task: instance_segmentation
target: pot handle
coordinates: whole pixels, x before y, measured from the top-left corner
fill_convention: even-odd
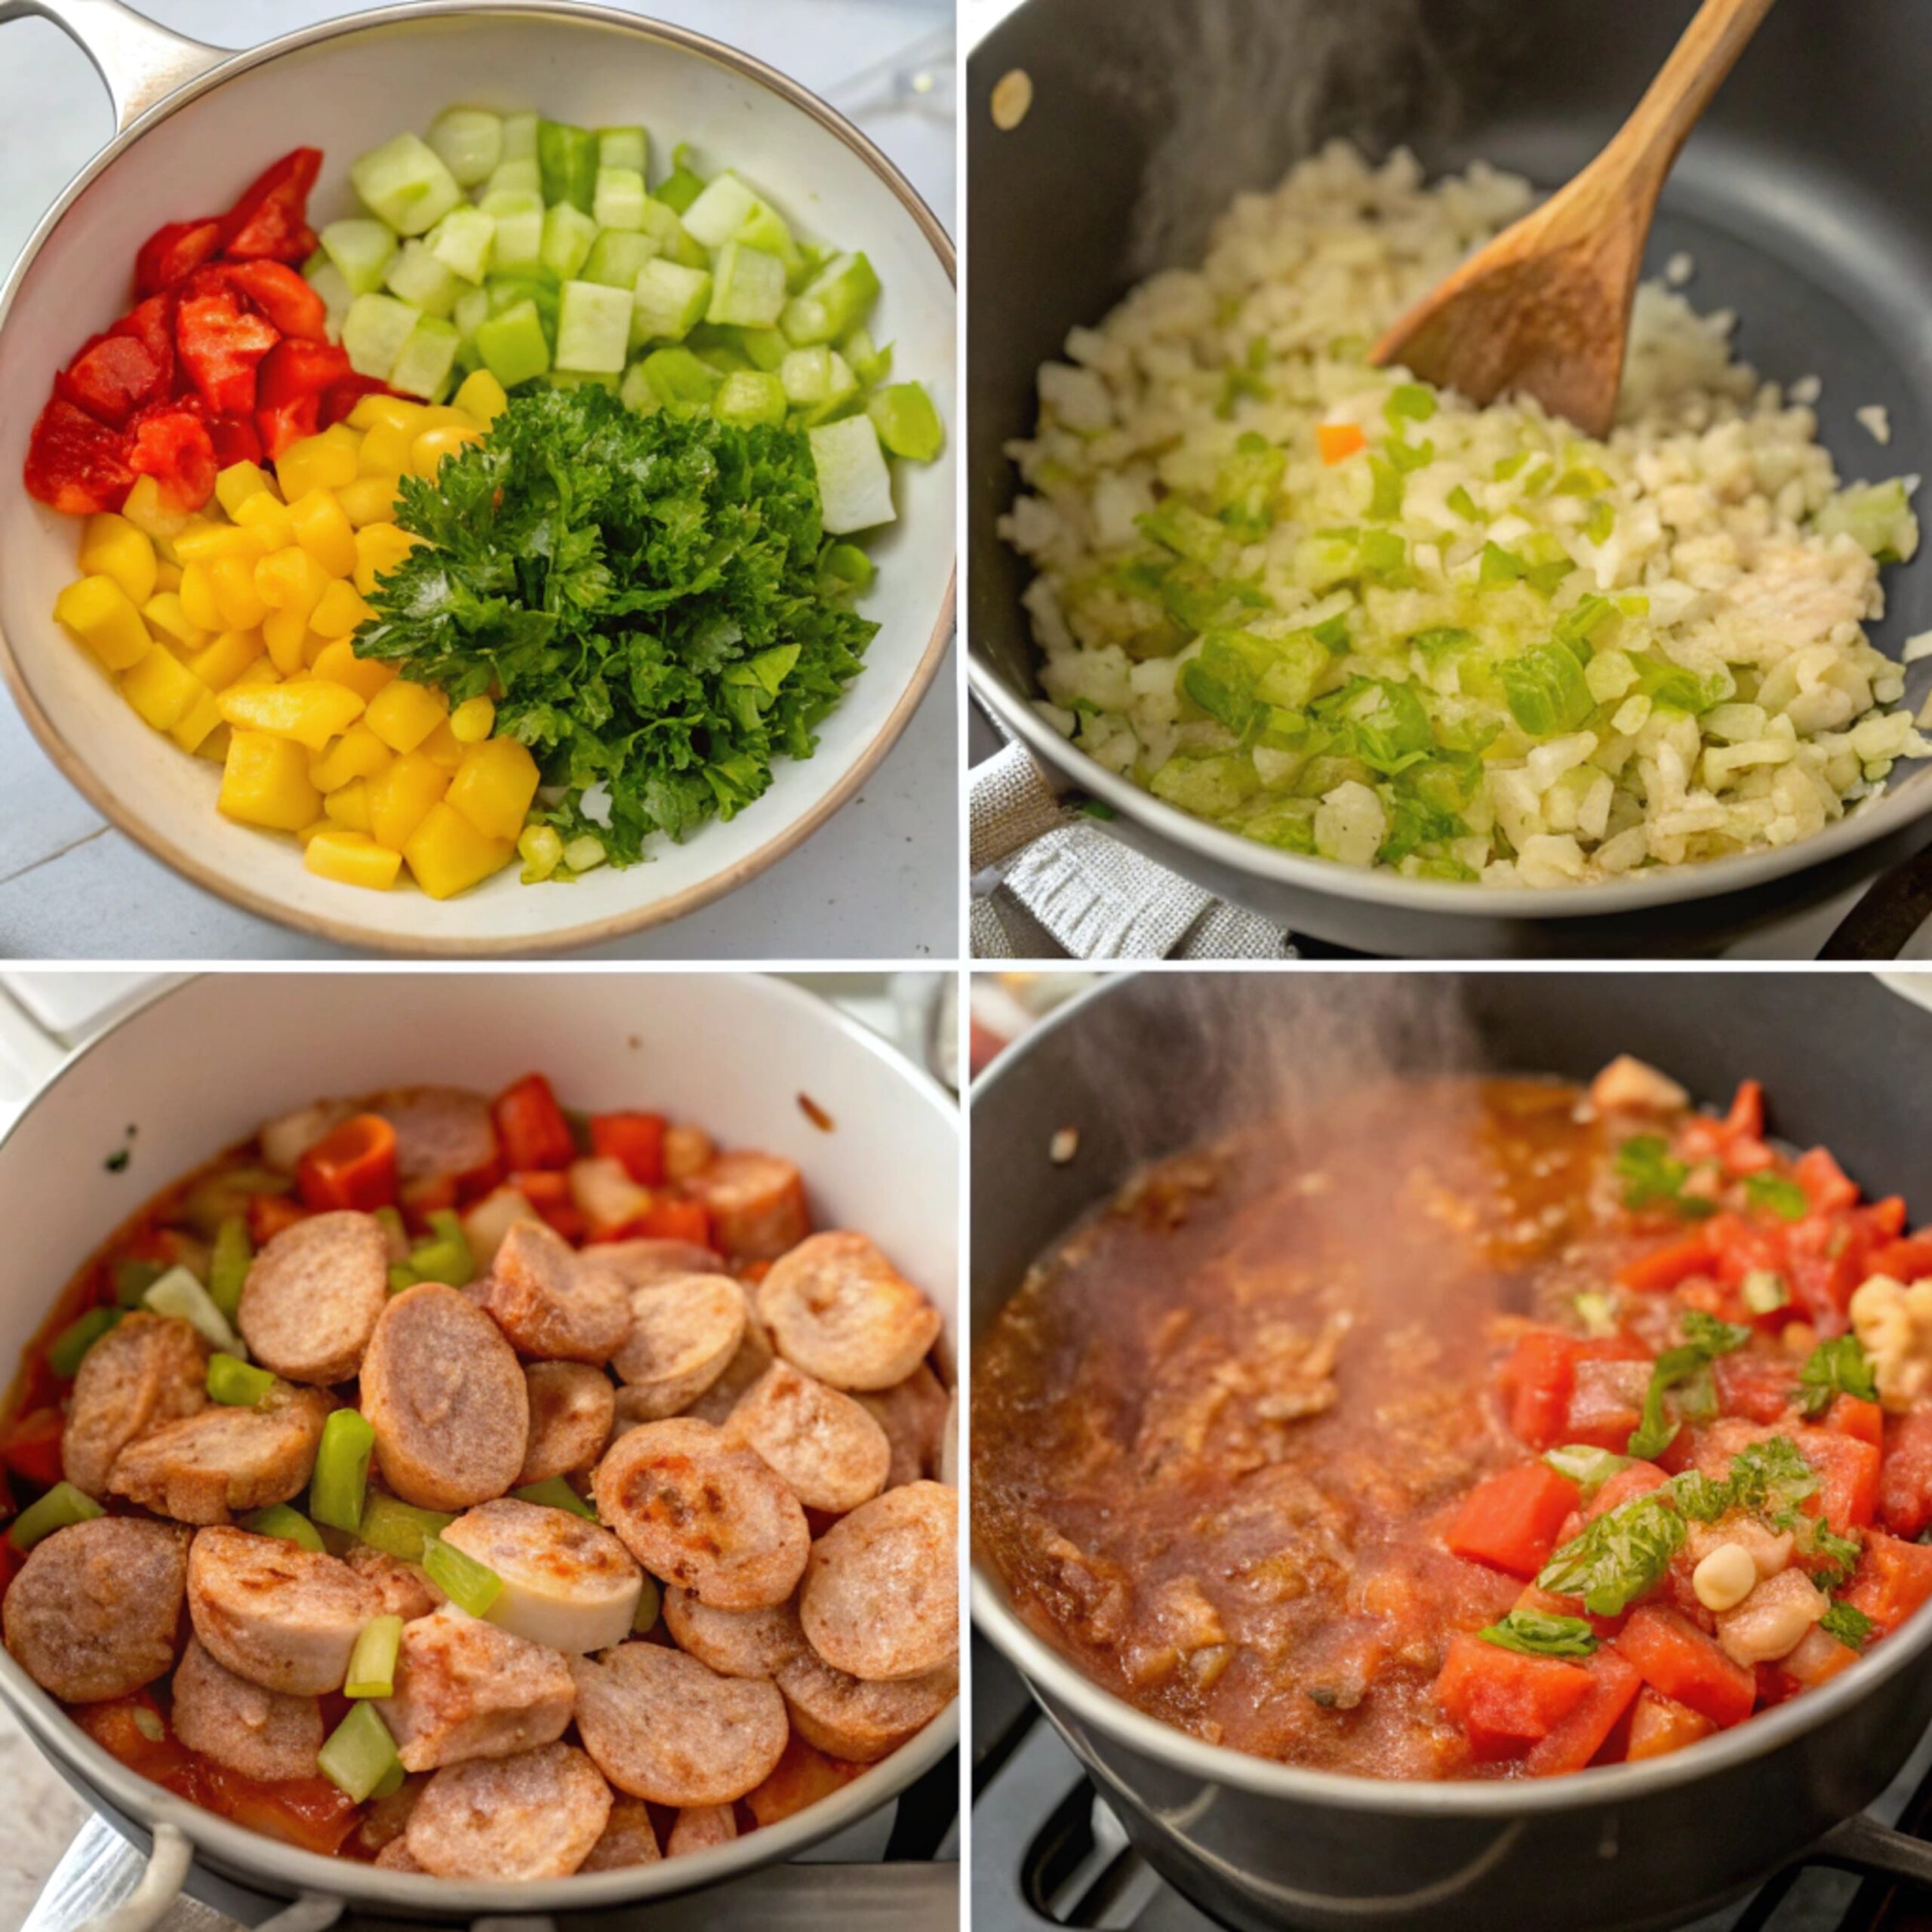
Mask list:
[[[87,1932],[150,1932],[170,1911],[180,1894],[192,1860],[192,1847],[186,1835],[176,1826],[162,1822],[154,1828],[152,1848],[144,1872],[133,1894],[91,1921]]]
[[[1846,1819],[1799,1857],[1798,1862],[1814,1861],[1869,1876],[1875,1872],[1922,1887],[1932,1887],[1932,1843],[1882,1824],[1862,1812]]]
[[[0,21],[35,16],[51,20],[82,48],[106,85],[115,113],[117,132],[124,131],[155,104],[186,82],[228,59],[227,52],[180,35],[159,26],[116,0],[0,0]]]

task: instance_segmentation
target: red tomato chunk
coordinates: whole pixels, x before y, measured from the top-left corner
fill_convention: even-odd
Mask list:
[[[1533,1578],[1546,1560],[1578,1499],[1577,1486],[1540,1461],[1508,1469],[1483,1481],[1467,1498],[1445,1532],[1444,1542],[1454,1554],[1526,1579]]]

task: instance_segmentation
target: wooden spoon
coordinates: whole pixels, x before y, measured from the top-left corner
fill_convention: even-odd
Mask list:
[[[1423,379],[1484,405],[1509,391],[1527,394],[1595,437],[1607,435],[1613,423],[1636,285],[1658,195],[1683,143],[1772,5],[1774,0],[1706,0],[1632,114],[1608,146],[1569,184],[1485,246],[1398,321],[1374,347],[1373,365],[1402,365]]]

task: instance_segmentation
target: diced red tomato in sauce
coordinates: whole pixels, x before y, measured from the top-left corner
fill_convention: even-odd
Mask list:
[[[1578,1497],[1577,1485],[1540,1460],[1503,1471],[1480,1484],[1467,1497],[1444,1533],[1445,1544],[1456,1555],[1522,1577],[1531,1578],[1542,1568]]]
[[[1843,1599],[1869,1618],[1882,1633],[1894,1630],[1932,1596],[1932,1546],[1907,1542],[1875,1530],[1865,1536],[1863,1556],[1851,1583],[1841,1592]]]
[[[1698,1712],[1721,1728],[1741,1722],[1751,1714],[1756,1700],[1756,1682],[1752,1672],[1727,1657],[1715,1641],[1681,1614],[1647,1604],[1632,1612],[1616,1640],[1617,1647],[1659,1693]]]
[[[1524,1768],[1534,1776],[1552,1776],[1583,1768],[1597,1756],[1641,1690],[1644,1681],[1641,1673],[1613,1647],[1601,1648],[1583,1663],[1591,1682],[1583,1699],[1531,1748],[1524,1760]]]
[[[1515,1756],[1547,1737],[1592,1693],[1593,1678],[1582,1666],[1562,1660],[1521,1654],[1469,1635],[1453,1641],[1435,1684],[1436,1699],[1446,1714],[1463,1729],[1478,1759],[1493,1760]]]

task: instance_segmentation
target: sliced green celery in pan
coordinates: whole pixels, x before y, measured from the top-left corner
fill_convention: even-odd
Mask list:
[[[317,1767],[352,1801],[359,1804],[384,1790],[399,1788],[405,1774],[393,1740],[372,1703],[357,1702],[317,1754]]]
[[[498,189],[487,194],[480,205],[481,211],[493,221],[493,234],[490,264],[492,272],[500,273],[537,266],[541,263],[545,210],[540,194],[530,190]]]
[[[47,1537],[59,1531],[103,1515],[105,1512],[101,1506],[71,1484],[63,1480],[57,1483],[19,1515],[8,1531],[8,1540],[17,1552],[25,1555]]]
[[[395,232],[383,221],[364,218],[347,218],[326,224],[319,233],[319,246],[343,277],[353,294],[365,294],[380,288],[389,264],[400,246]]]
[[[783,384],[776,376],[753,370],[733,373],[724,377],[713,400],[713,412],[719,421],[738,426],[750,426],[758,423],[782,424],[786,417],[787,404]]]
[[[478,325],[475,334],[475,346],[485,366],[507,389],[545,374],[551,366],[550,348],[535,301],[526,298]]]
[[[47,1361],[54,1375],[64,1380],[73,1378],[89,1349],[122,1320],[124,1311],[117,1307],[97,1306],[88,1309],[62,1330],[48,1347]]]
[[[310,1520],[288,1504],[275,1504],[254,1512],[241,1518],[241,1527],[255,1534],[290,1541],[315,1554],[326,1554],[326,1546]]]
[[[1918,549],[1919,528],[1903,481],[1894,479],[1878,484],[1857,484],[1842,489],[1826,501],[1813,520],[1813,528],[1823,535],[1848,534],[1881,564],[1908,561]]]
[[[380,1492],[368,1494],[356,1534],[358,1540],[401,1561],[422,1563],[427,1547],[455,1518],[452,1515],[413,1506]]]
[[[402,236],[417,235],[426,232],[460,202],[463,192],[440,156],[417,135],[405,131],[359,157],[351,166],[350,177],[357,194],[372,213]]]

